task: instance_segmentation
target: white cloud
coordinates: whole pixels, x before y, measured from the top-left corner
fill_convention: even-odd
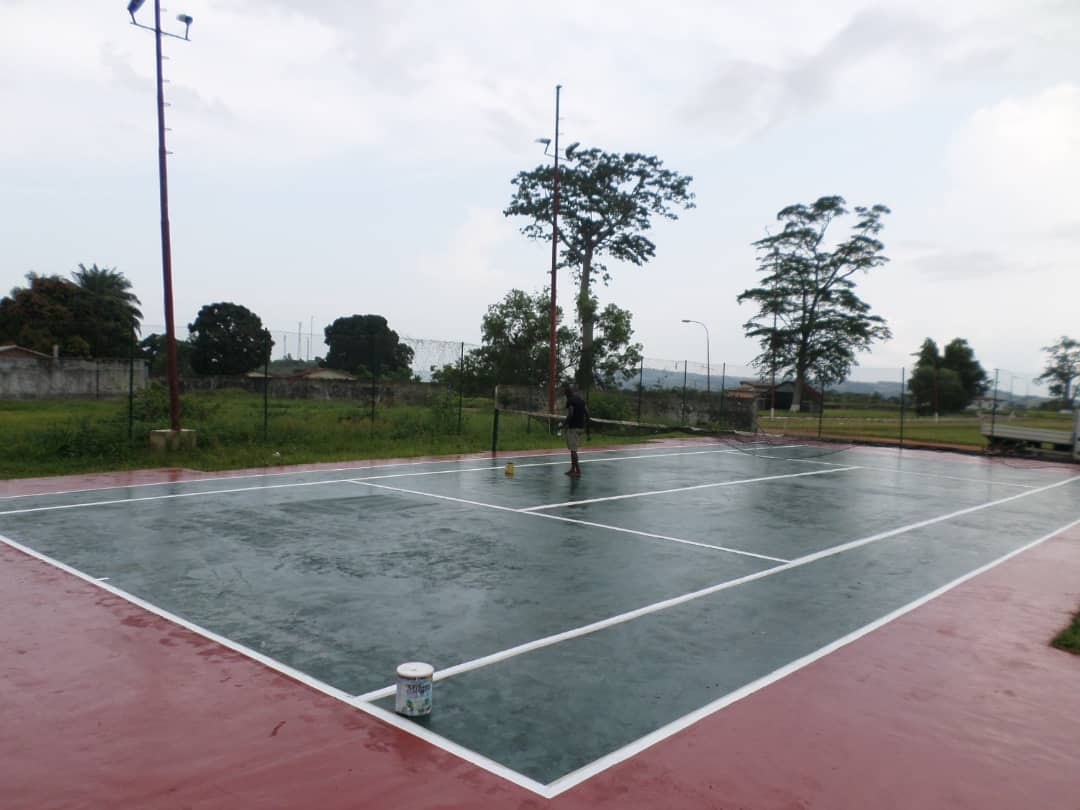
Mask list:
[[[951,220],[961,219],[977,227],[993,242],[1021,241],[1037,255],[1044,235],[1080,220],[1080,196],[1075,192],[1080,185],[1080,86],[1063,82],[1031,96],[1006,99],[976,111],[958,132],[948,151],[948,183],[942,215]]]

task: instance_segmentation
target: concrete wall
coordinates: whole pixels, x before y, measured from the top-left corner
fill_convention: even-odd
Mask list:
[[[65,358],[0,357],[0,398],[15,399],[60,398],[93,398],[126,395],[129,391],[130,361],[118,359],[88,360]],[[137,390],[147,385],[148,371],[146,361],[136,360],[134,364],[134,385]]]

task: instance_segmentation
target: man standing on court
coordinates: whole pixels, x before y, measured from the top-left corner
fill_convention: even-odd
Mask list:
[[[583,431],[588,439],[589,433],[589,416],[586,404],[580,394],[576,392],[571,384],[567,383],[563,386],[566,398],[567,415],[564,424],[566,431],[566,440],[571,459],[571,468],[566,473],[569,477],[578,478],[582,475],[578,455],[581,435]]]

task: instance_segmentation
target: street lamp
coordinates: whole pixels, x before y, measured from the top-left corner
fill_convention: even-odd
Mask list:
[[[554,156],[552,210],[552,238],[549,331],[548,407],[548,412],[553,415],[555,411],[556,367],[557,278],[557,257],[559,198],[559,114],[561,85],[556,85],[555,116],[555,125],[553,151],[549,154],[548,150],[552,145],[552,140],[548,138],[540,138],[535,142],[544,144],[544,155]],[[570,159],[574,151],[580,144],[576,142],[565,148],[566,159]]]
[[[166,333],[167,372],[170,402],[170,428],[175,433],[180,433],[179,394],[172,286],[170,230],[168,212],[167,169],[167,152],[165,139],[163,77],[162,64],[162,35],[189,41],[189,28],[194,18],[185,14],[178,15],[177,20],[185,25],[184,35],[162,32],[160,0],[154,0],[154,27],[140,24],[134,16],[146,0],[130,0],[127,7],[132,25],[155,32],[159,174],[162,263]]]
[[[702,326],[706,333],[707,383],[707,400],[711,394],[711,387],[710,376],[711,372],[710,349],[710,340],[708,328],[703,322],[690,319],[682,319],[682,323],[694,323]]]

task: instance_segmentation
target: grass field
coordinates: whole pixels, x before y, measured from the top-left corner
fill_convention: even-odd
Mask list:
[[[793,415],[778,411],[773,418],[768,411],[759,412],[758,423],[762,431],[798,435],[844,438],[900,440],[901,436],[905,442],[953,445],[981,448],[987,444],[980,432],[980,422],[989,421],[989,415],[965,414],[934,417],[904,413],[902,423],[900,410],[838,408],[830,409],[827,402],[824,414],[805,414]],[[995,419],[1001,424],[1037,427],[1070,431],[1072,427],[1072,417],[1068,415],[1030,411],[1025,413],[999,413]]]
[[[370,403],[302,400],[270,400],[264,413],[263,396],[230,390],[184,396],[181,401],[182,426],[196,430],[199,444],[194,450],[170,452],[166,457],[149,449],[149,430],[168,427],[168,406],[159,392],[137,397],[130,422],[128,400],[45,400],[0,402],[0,441],[6,450],[0,457],[0,479],[165,466],[213,470],[341,460],[451,454],[491,450],[492,408],[490,400],[465,400],[459,414],[458,401],[441,398],[425,405],[376,408],[373,416]],[[500,448],[561,447],[559,439],[534,426],[507,424],[500,429]]]
[[[198,448],[161,455],[149,449],[149,431],[169,426],[166,392],[154,385],[136,396],[129,413],[128,399],[74,400],[0,400],[0,478],[29,477],[167,466],[214,470],[373,458],[426,456],[489,451],[492,443],[492,400],[480,398],[463,400],[435,393],[426,404],[371,408],[370,402],[290,399],[272,399],[264,406],[263,396],[232,389],[183,396],[182,426],[198,431]],[[900,410],[831,408],[827,404],[824,415],[759,412],[758,429],[769,433],[897,442],[901,435]],[[972,414],[934,418],[906,414],[902,425],[904,444],[929,443],[980,449],[986,444],[979,432],[979,416]],[[523,419],[504,419],[499,430],[499,450],[561,448],[563,440],[548,433],[541,424]],[[1000,415],[996,418],[1013,423],[1070,430],[1068,415],[1033,413],[1022,416]],[[640,440],[640,436],[597,436],[605,443]]]

